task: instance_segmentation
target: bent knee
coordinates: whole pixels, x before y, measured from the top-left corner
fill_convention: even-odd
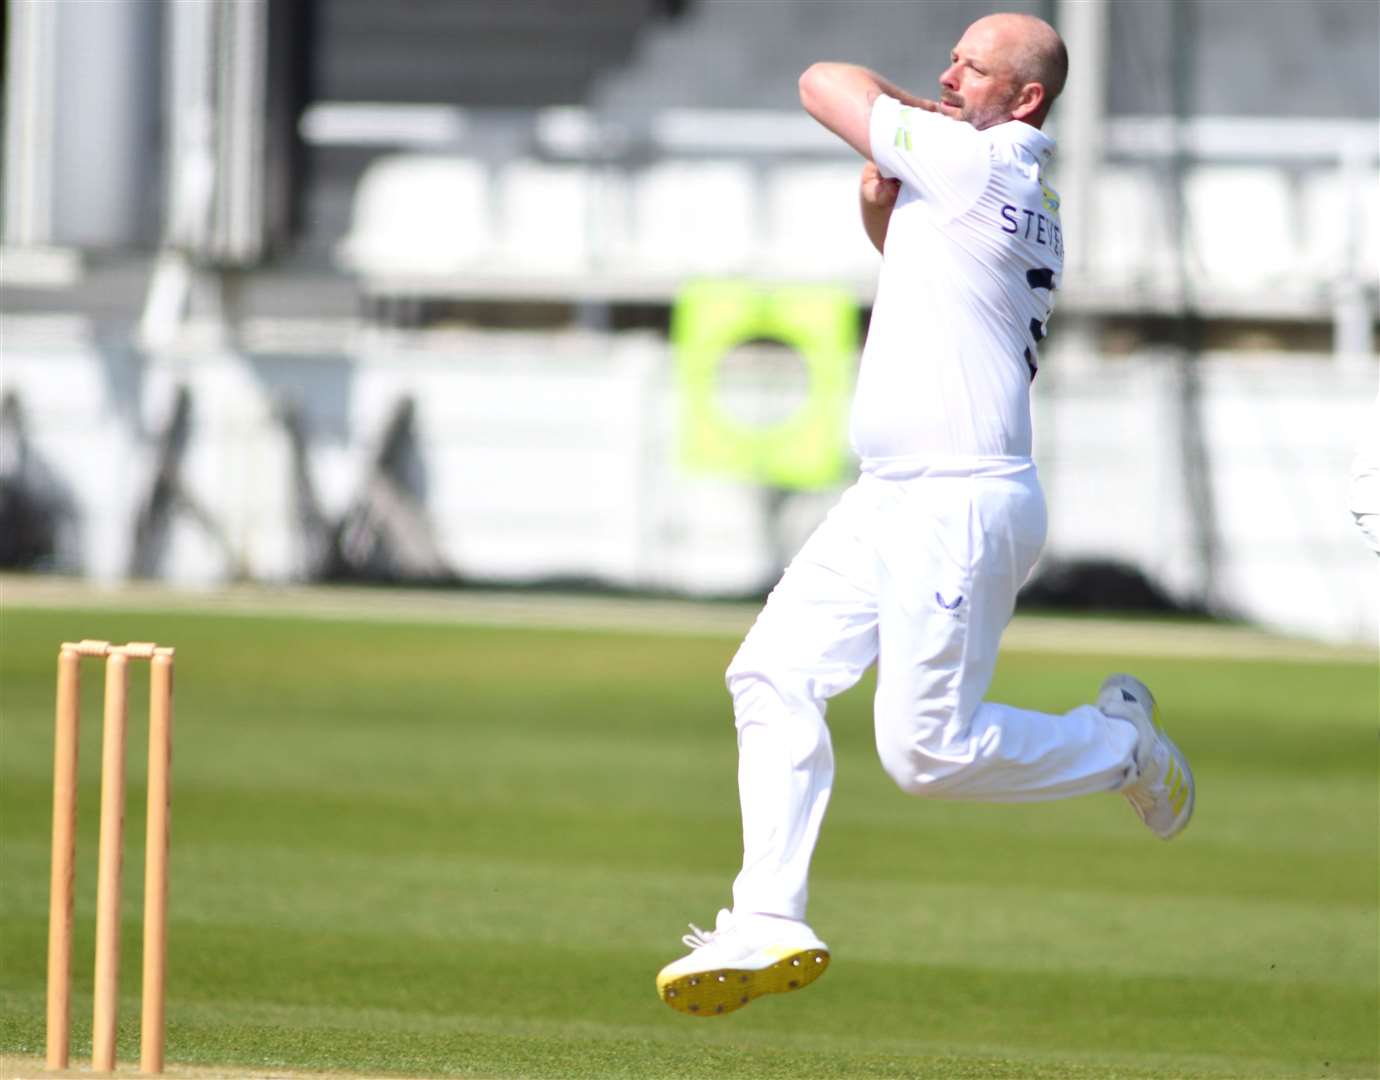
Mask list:
[[[746,643],[733,658],[725,672],[725,684],[736,703],[740,698],[769,694],[786,701],[797,702],[811,701],[814,697],[812,682],[807,673],[782,660],[774,658],[765,650],[752,648]]]
[[[883,769],[900,790],[908,795],[919,797],[931,796],[937,793],[934,778],[924,769],[924,763],[913,754],[898,753],[881,755],[881,762]]]
[[[725,671],[725,682],[730,694],[736,694],[739,688],[750,682],[763,677],[762,666],[754,661],[745,644],[736,653]]]
[[[732,698],[735,723],[740,730],[749,725],[761,723],[772,724],[788,718],[803,715],[814,717],[820,713],[820,709],[808,696],[801,681],[754,669],[736,670],[730,669],[726,681]]]
[[[883,762],[884,769],[901,791],[910,796],[928,798],[946,798],[954,786],[954,781],[958,766],[953,763],[922,755],[914,755],[901,759]]]
[[[955,776],[963,767],[964,741],[952,739],[948,725],[940,721],[915,726],[903,735],[885,737],[879,732],[877,740],[878,755],[883,769],[902,792],[919,797],[944,797],[953,784]]]

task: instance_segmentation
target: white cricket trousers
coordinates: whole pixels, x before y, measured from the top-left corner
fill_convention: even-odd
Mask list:
[[[990,458],[985,475],[951,475],[935,468],[894,477],[867,471],[812,534],[776,586],[726,673],[737,727],[745,863],[733,886],[734,910],[804,919],[809,865],[831,790],[835,765],[824,710],[828,699],[852,686],[875,660],[879,664],[874,710],[876,744],[883,767],[902,790],[918,796],[996,801],[1032,801],[1119,789],[1126,780],[1137,738],[1134,726],[1087,705],[1058,716],[982,701],[993,674],[1000,637],[1012,614],[1018,590],[1037,558],[1046,530],[1045,505],[1032,461]]]

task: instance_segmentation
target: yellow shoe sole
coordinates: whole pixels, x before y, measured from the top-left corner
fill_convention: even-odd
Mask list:
[[[721,968],[676,977],[663,981],[658,977],[657,988],[661,999],[673,1009],[694,1016],[716,1016],[734,1011],[765,994],[789,992],[807,986],[823,974],[830,961],[830,953],[820,949],[811,949],[788,954],[774,964],[762,969]]]

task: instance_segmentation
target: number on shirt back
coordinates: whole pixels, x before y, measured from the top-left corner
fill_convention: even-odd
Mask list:
[[[1044,289],[1052,292],[1054,288],[1054,270],[1046,267],[1037,267],[1027,271],[1026,276],[1027,282],[1032,290]],[[1029,329],[1032,337],[1037,344],[1045,338],[1049,309],[1047,309],[1045,320],[1030,318]],[[1039,370],[1032,350],[1028,346],[1024,351],[1024,357],[1032,382]]]

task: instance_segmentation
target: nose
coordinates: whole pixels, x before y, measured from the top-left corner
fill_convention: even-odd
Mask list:
[[[958,75],[959,71],[959,65],[955,63],[949,66],[941,75],[938,80],[941,87],[952,92],[956,92],[959,85]]]

